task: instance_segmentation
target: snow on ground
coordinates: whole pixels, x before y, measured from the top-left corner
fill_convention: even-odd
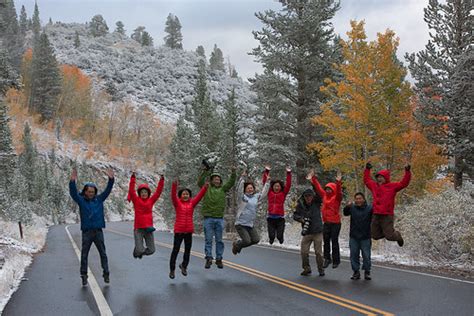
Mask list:
[[[41,250],[45,242],[46,236],[48,229],[48,223],[43,218],[33,215],[32,225],[23,227],[24,235],[24,240],[20,239],[18,223],[6,222],[0,220],[0,276],[0,314],[11,296],[19,286],[25,271],[32,261],[32,256]]]

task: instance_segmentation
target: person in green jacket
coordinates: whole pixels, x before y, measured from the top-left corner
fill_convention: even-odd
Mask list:
[[[225,184],[223,184],[222,177],[221,175],[212,171],[208,164],[203,161],[203,171],[200,176],[198,182],[198,186],[201,187],[205,184],[206,177],[210,177],[210,185],[203,200],[202,209],[202,214],[204,218],[205,250],[206,261],[205,268],[208,269],[211,267],[213,258],[212,251],[213,238],[215,238],[216,246],[216,264],[218,268],[222,269],[223,265],[222,261],[224,249],[224,244],[222,240],[224,228],[224,213],[226,206],[226,193],[234,186],[236,179],[236,168],[232,166],[232,171],[231,176]]]

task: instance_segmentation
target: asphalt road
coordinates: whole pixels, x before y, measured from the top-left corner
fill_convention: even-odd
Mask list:
[[[100,315],[210,315],[392,315],[474,315],[474,283],[381,267],[372,267],[373,281],[352,281],[350,265],[346,260],[337,269],[327,268],[325,277],[318,276],[302,277],[299,252],[261,246],[254,246],[245,249],[237,256],[232,255],[230,242],[226,242],[225,267],[221,271],[214,264],[209,271],[204,269],[203,250],[203,238],[193,237],[193,251],[187,277],[182,276],[178,269],[174,281],[168,278],[169,257],[171,252],[172,234],[159,232],[154,235],[158,251],[153,255],[140,260],[132,258],[133,240],[131,222],[118,223],[108,223],[105,237],[112,282],[108,286],[103,282],[98,253],[93,245],[89,258],[89,266],[98,284],[95,289],[93,277],[89,275],[90,286],[82,288],[79,276],[79,261],[64,225],[50,228],[44,252],[36,256],[33,263],[26,273],[26,277],[3,311],[3,315]],[[81,237],[78,224],[68,228],[76,246],[80,246]],[[311,264],[316,272],[315,259],[311,257]],[[182,259],[180,253],[177,263]]]

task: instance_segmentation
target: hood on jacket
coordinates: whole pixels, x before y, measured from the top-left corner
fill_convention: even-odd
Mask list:
[[[390,182],[390,170],[386,169],[383,169],[376,173],[376,178],[379,175],[383,176],[385,179],[387,184],[388,183]]]
[[[85,191],[86,191],[88,187],[93,187],[95,191],[95,195],[97,195],[98,191],[97,185],[95,183],[91,182],[87,182],[82,185],[84,185],[82,190],[80,194],[80,195],[84,196],[85,195]]]
[[[144,183],[139,185],[137,190],[137,194],[140,195],[140,191],[143,189],[147,190],[148,192],[149,198],[151,195],[151,190],[148,185],[149,184]]]
[[[306,195],[310,195],[313,196],[313,203],[311,204],[318,203],[316,204],[321,204],[322,202],[321,197],[320,199],[319,195],[316,195],[313,189],[306,189],[301,195],[299,199],[298,198],[298,202],[302,204],[303,205],[305,205],[305,200],[304,196]]]
[[[215,177],[219,177],[221,185],[223,181],[222,182],[222,178],[221,174],[220,174],[216,172],[215,172],[210,175],[211,185],[212,183],[212,179]]]
[[[326,188],[330,188],[332,190],[332,194],[336,194],[337,188],[337,187],[336,183],[329,183],[324,187]]]

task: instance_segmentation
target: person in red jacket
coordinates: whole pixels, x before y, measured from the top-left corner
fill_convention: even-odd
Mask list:
[[[336,183],[328,183],[323,189],[315,175],[314,170],[311,170],[307,177],[311,182],[316,192],[322,199],[323,236],[324,244],[324,263],[323,267],[327,268],[332,261],[333,268],[337,268],[340,263],[340,252],[338,239],[341,228],[340,206],[342,201],[342,176],[339,171],[336,177]],[[332,259],[331,256],[331,242],[332,244]]]
[[[140,184],[135,192],[136,184],[136,177],[135,172],[133,172],[130,181],[129,186],[128,199],[133,203],[135,216],[134,225],[134,234],[135,246],[132,257],[141,259],[143,255],[150,255],[154,253],[155,249],[153,233],[154,229],[153,224],[153,215],[152,210],[154,205],[159,198],[163,190],[164,184],[164,179],[163,175],[161,176],[155,192],[151,196],[151,190],[147,184]],[[145,241],[146,247],[144,247],[143,240]]]
[[[409,185],[411,178],[411,167],[408,163],[405,167],[405,172],[401,182],[390,182],[390,170],[382,170],[376,173],[376,181],[373,180],[370,174],[372,166],[370,162],[367,162],[364,174],[364,182],[368,189],[372,192],[373,202],[373,214],[371,226],[371,234],[373,239],[376,240],[384,238],[391,241],[397,241],[398,245],[402,248],[404,241],[400,233],[394,229],[394,214],[395,198],[397,193]]]
[[[183,239],[185,244],[185,250],[183,258],[183,262],[178,266],[184,276],[187,276],[187,268],[189,261],[192,243],[192,235],[194,231],[193,216],[195,206],[197,205],[204,196],[209,186],[208,180],[196,196],[197,197],[192,198],[192,193],[190,189],[185,188],[181,189],[177,192],[178,180],[172,182],[171,195],[172,202],[175,209],[176,215],[174,229],[174,244],[170,259],[170,270],[169,277],[174,280],[175,276],[175,271],[176,261]]]
[[[276,236],[281,245],[284,241],[285,217],[284,206],[286,197],[290,190],[292,178],[291,169],[288,165],[286,168],[286,181],[285,185],[281,180],[272,180],[270,183],[270,189],[267,196],[268,197],[267,201],[268,207],[267,223],[269,239],[269,243],[273,244]],[[263,174],[263,186],[266,182],[270,173],[271,167],[267,165]]]

